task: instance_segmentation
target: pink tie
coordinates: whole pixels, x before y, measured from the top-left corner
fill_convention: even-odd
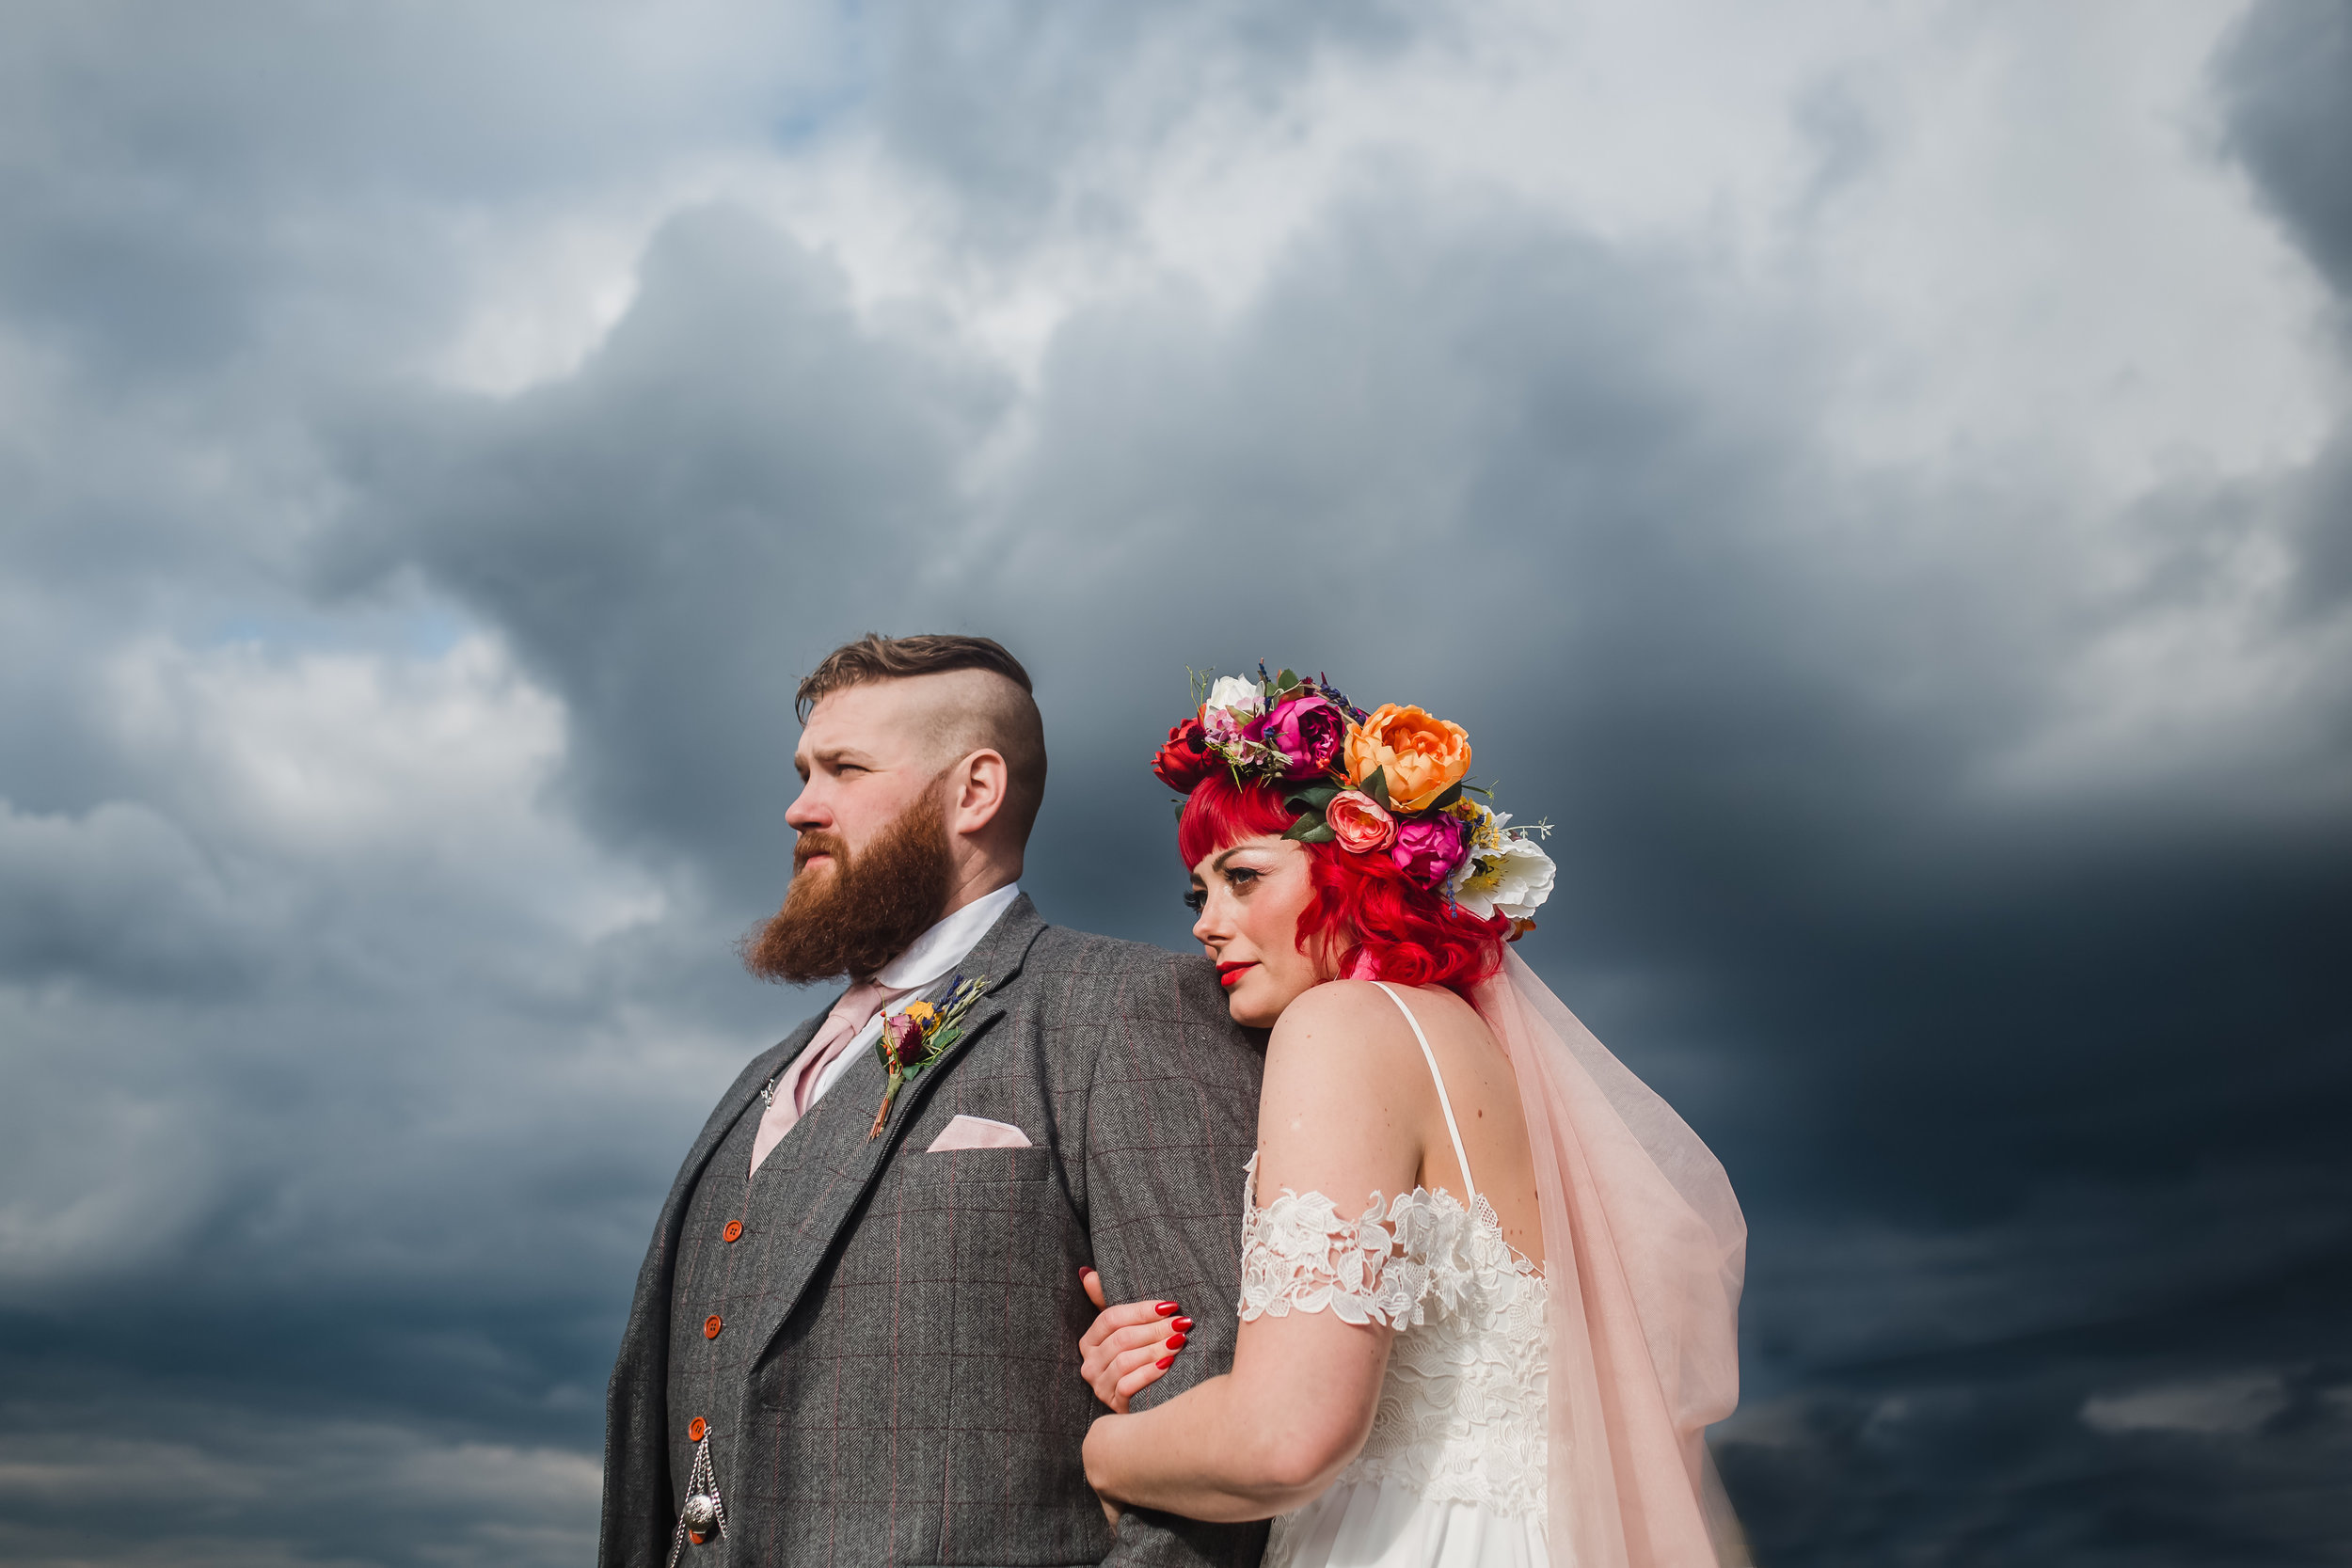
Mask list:
[[[836,1058],[875,1014],[911,990],[891,989],[870,982],[851,988],[832,1008],[825,1022],[809,1044],[779,1078],[771,1102],[766,1108],[755,1135],[751,1163],[753,1174],[808,1108],[827,1066]]]

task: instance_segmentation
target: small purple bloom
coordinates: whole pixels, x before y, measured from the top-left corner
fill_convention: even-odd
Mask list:
[[[1469,846],[1463,824],[1449,816],[1436,816],[1401,822],[1389,853],[1405,875],[1421,886],[1433,889],[1442,884],[1463,862]]]
[[[1346,721],[1341,710],[1326,697],[1314,695],[1291,699],[1276,706],[1263,720],[1263,740],[1288,759],[1283,777],[1293,780],[1318,777],[1330,771],[1340,757],[1345,741]]]

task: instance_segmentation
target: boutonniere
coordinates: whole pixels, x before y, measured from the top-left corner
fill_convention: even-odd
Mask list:
[[[931,1065],[962,1036],[962,1020],[989,987],[986,976],[967,980],[959,975],[938,1006],[919,999],[886,1020],[875,1049],[888,1076],[884,1095],[867,1137],[869,1141],[882,1132],[892,1104],[902,1085]]]

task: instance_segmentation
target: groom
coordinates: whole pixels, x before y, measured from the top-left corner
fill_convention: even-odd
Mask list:
[[[600,1555],[602,1568],[914,1565],[1255,1564],[1266,1531],[1129,1512],[1114,1532],[1082,1474],[1081,1440],[1100,1408],[1078,1374],[1077,1339],[1093,1316],[1079,1273],[1096,1268],[1110,1300],[1170,1297],[1196,1320],[1189,1345],[1138,1405],[1165,1398],[1229,1366],[1234,1335],[1243,1167],[1253,1147],[1263,1037],[1234,1026],[1207,960],[1046,926],[1017,883],[1047,771],[1041,720],[1023,666],[987,638],[869,636],[833,652],[800,687],[795,874],[781,910],[745,946],[754,974],[794,983],[848,975],[848,991],[743,1069],[691,1148],[658,1220],[611,1382]],[[917,1070],[893,1085],[876,1046],[885,1037]]]

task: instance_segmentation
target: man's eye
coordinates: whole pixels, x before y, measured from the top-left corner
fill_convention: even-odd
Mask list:
[[[1184,895],[1183,901],[1186,908],[1197,915],[1205,910],[1206,895],[1204,890],[1195,889]]]

